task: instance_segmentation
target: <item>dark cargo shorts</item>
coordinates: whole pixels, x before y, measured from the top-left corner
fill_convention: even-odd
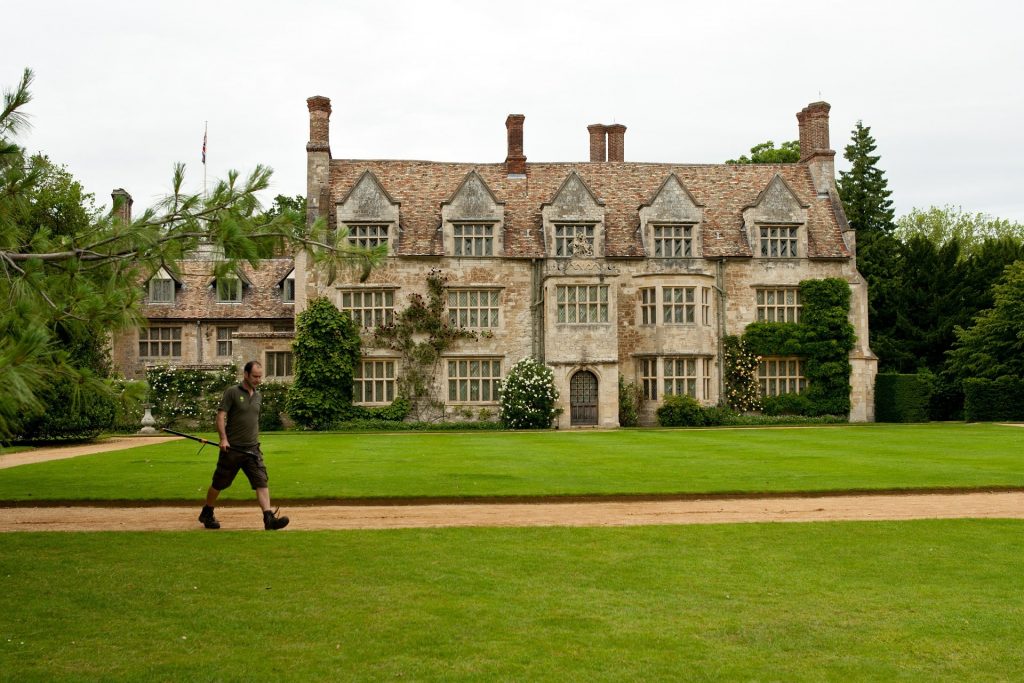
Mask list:
[[[268,476],[259,445],[249,447],[245,447],[244,450],[251,451],[252,455],[231,450],[227,451],[220,451],[217,464],[212,481],[212,487],[218,491],[228,488],[232,483],[240,469],[244,472],[254,490],[268,487]]]

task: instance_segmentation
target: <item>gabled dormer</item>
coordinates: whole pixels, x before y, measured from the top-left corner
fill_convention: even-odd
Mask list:
[[[245,290],[251,288],[252,283],[241,270],[234,270],[215,277],[209,282],[209,287],[215,292],[215,299],[217,303],[242,303]]]
[[[449,200],[441,204],[441,229],[445,255],[461,257],[486,257],[503,255],[504,203],[499,202],[480,175],[474,170],[467,175]]]
[[[337,202],[336,209],[337,225],[346,227],[351,243],[371,249],[385,243],[388,247],[389,253],[393,253],[397,244],[399,225],[399,204],[386,191],[372,172],[367,170],[360,177],[343,199]]]
[[[807,256],[807,222],[809,205],[803,203],[781,175],[776,174],[760,194],[754,204],[743,210],[743,217],[745,230],[754,258],[802,258]]]
[[[647,256],[657,258],[689,258],[702,256],[701,227],[703,219],[703,205],[698,203],[676,175],[672,173],[666,179],[652,197],[649,203],[641,206],[639,211],[640,223],[639,229]]]
[[[176,300],[177,291],[181,288],[182,284],[181,280],[176,277],[165,267],[160,267],[146,283],[146,304],[168,304],[173,305]]]
[[[549,257],[566,258],[588,258],[604,256],[605,215],[604,202],[597,197],[574,169],[562,184],[549,203],[542,204],[542,211],[545,251]]]

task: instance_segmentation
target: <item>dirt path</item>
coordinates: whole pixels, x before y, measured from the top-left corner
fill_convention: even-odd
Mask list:
[[[288,530],[382,529],[483,526],[492,527],[565,526],[611,526],[761,522],[796,522],[854,520],[897,520],[943,518],[1024,518],[1024,492],[993,493],[833,496],[809,498],[790,498],[587,503],[466,504],[365,506],[351,505],[292,507],[280,511],[293,519]],[[0,532],[23,531],[203,531],[196,519],[200,505],[189,507],[33,507],[0,509]],[[256,507],[218,507],[217,514],[225,530],[261,529],[261,518]]]
[[[179,440],[183,437],[169,436],[126,436],[122,437],[113,437],[94,443],[43,448],[8,454],[0,454],[0,470],[21,465],[76,457],[86,455],[112,451],[123,450],[140,446],[162,443],[168,441]]]

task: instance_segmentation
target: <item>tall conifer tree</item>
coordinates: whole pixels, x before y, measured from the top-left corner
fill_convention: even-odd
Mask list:
[[[844,149],[844,158],[851,163],[850,171],[840,171],[837,187],[847,218],[856,232],[858,269],[868,282],[869,306],[869,326],[872,347],[879,353],[882,368],[888,368],[889,364],[885,350],[894,347],[892,336],[897,317],[895,306],[897,264],[899,245],[894,236],[895,227],[891,196],[884,173],[878,166],[880,155],[874,154],[877,146],[869,127],[858,121],[852,132],[852,141]]]

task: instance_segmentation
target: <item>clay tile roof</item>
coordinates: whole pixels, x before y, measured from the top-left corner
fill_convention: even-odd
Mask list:
[[[293,259],[268,259],[260,262],[258,269],[246,263],[240,264],[238,268],[240,278],[247,282],[241,304],[218,304],[211,284],[213,273],[214,262],[207,260],[183,260],[176,263],[181,279],[181,287],[177,288],[174,305],[144,304],[143,315],[152,320],[225,319],[267,319],[290,318],[294,317],[294,305],[282,303],[278,284],[294,267]]]
[[[442,255],[441,205],[452,197],[471,171],[477,172],[497,201],[505,205],[505,255],[511,257],[544,257],[541,207],[551,201],[573,170],[604,205],[606,236],[605,254],[610,257],[644,257],[644,249],[638,232],[640,207],[648,203],[673,172],[704,212],[702,231],[705,258],[752,256],[752,251],[744,235],[742,211],[756,201],[777,173],[802,203],[808,206],[808,256],[812,258],[848,258],[850,254],[843,240],[833,197],[818,197],[807,164],[693,165],[653,164],[629,162],[591,163],[527,163],[526,178],[508,178],[505,165],[395,160],[331,160],[331,204],[345,198],[365,172],[371,171],[382,187],[400,206],[400,237],[396,253],[400,255]],[[333,209],[330,216],[332,225],[335,219]]]

